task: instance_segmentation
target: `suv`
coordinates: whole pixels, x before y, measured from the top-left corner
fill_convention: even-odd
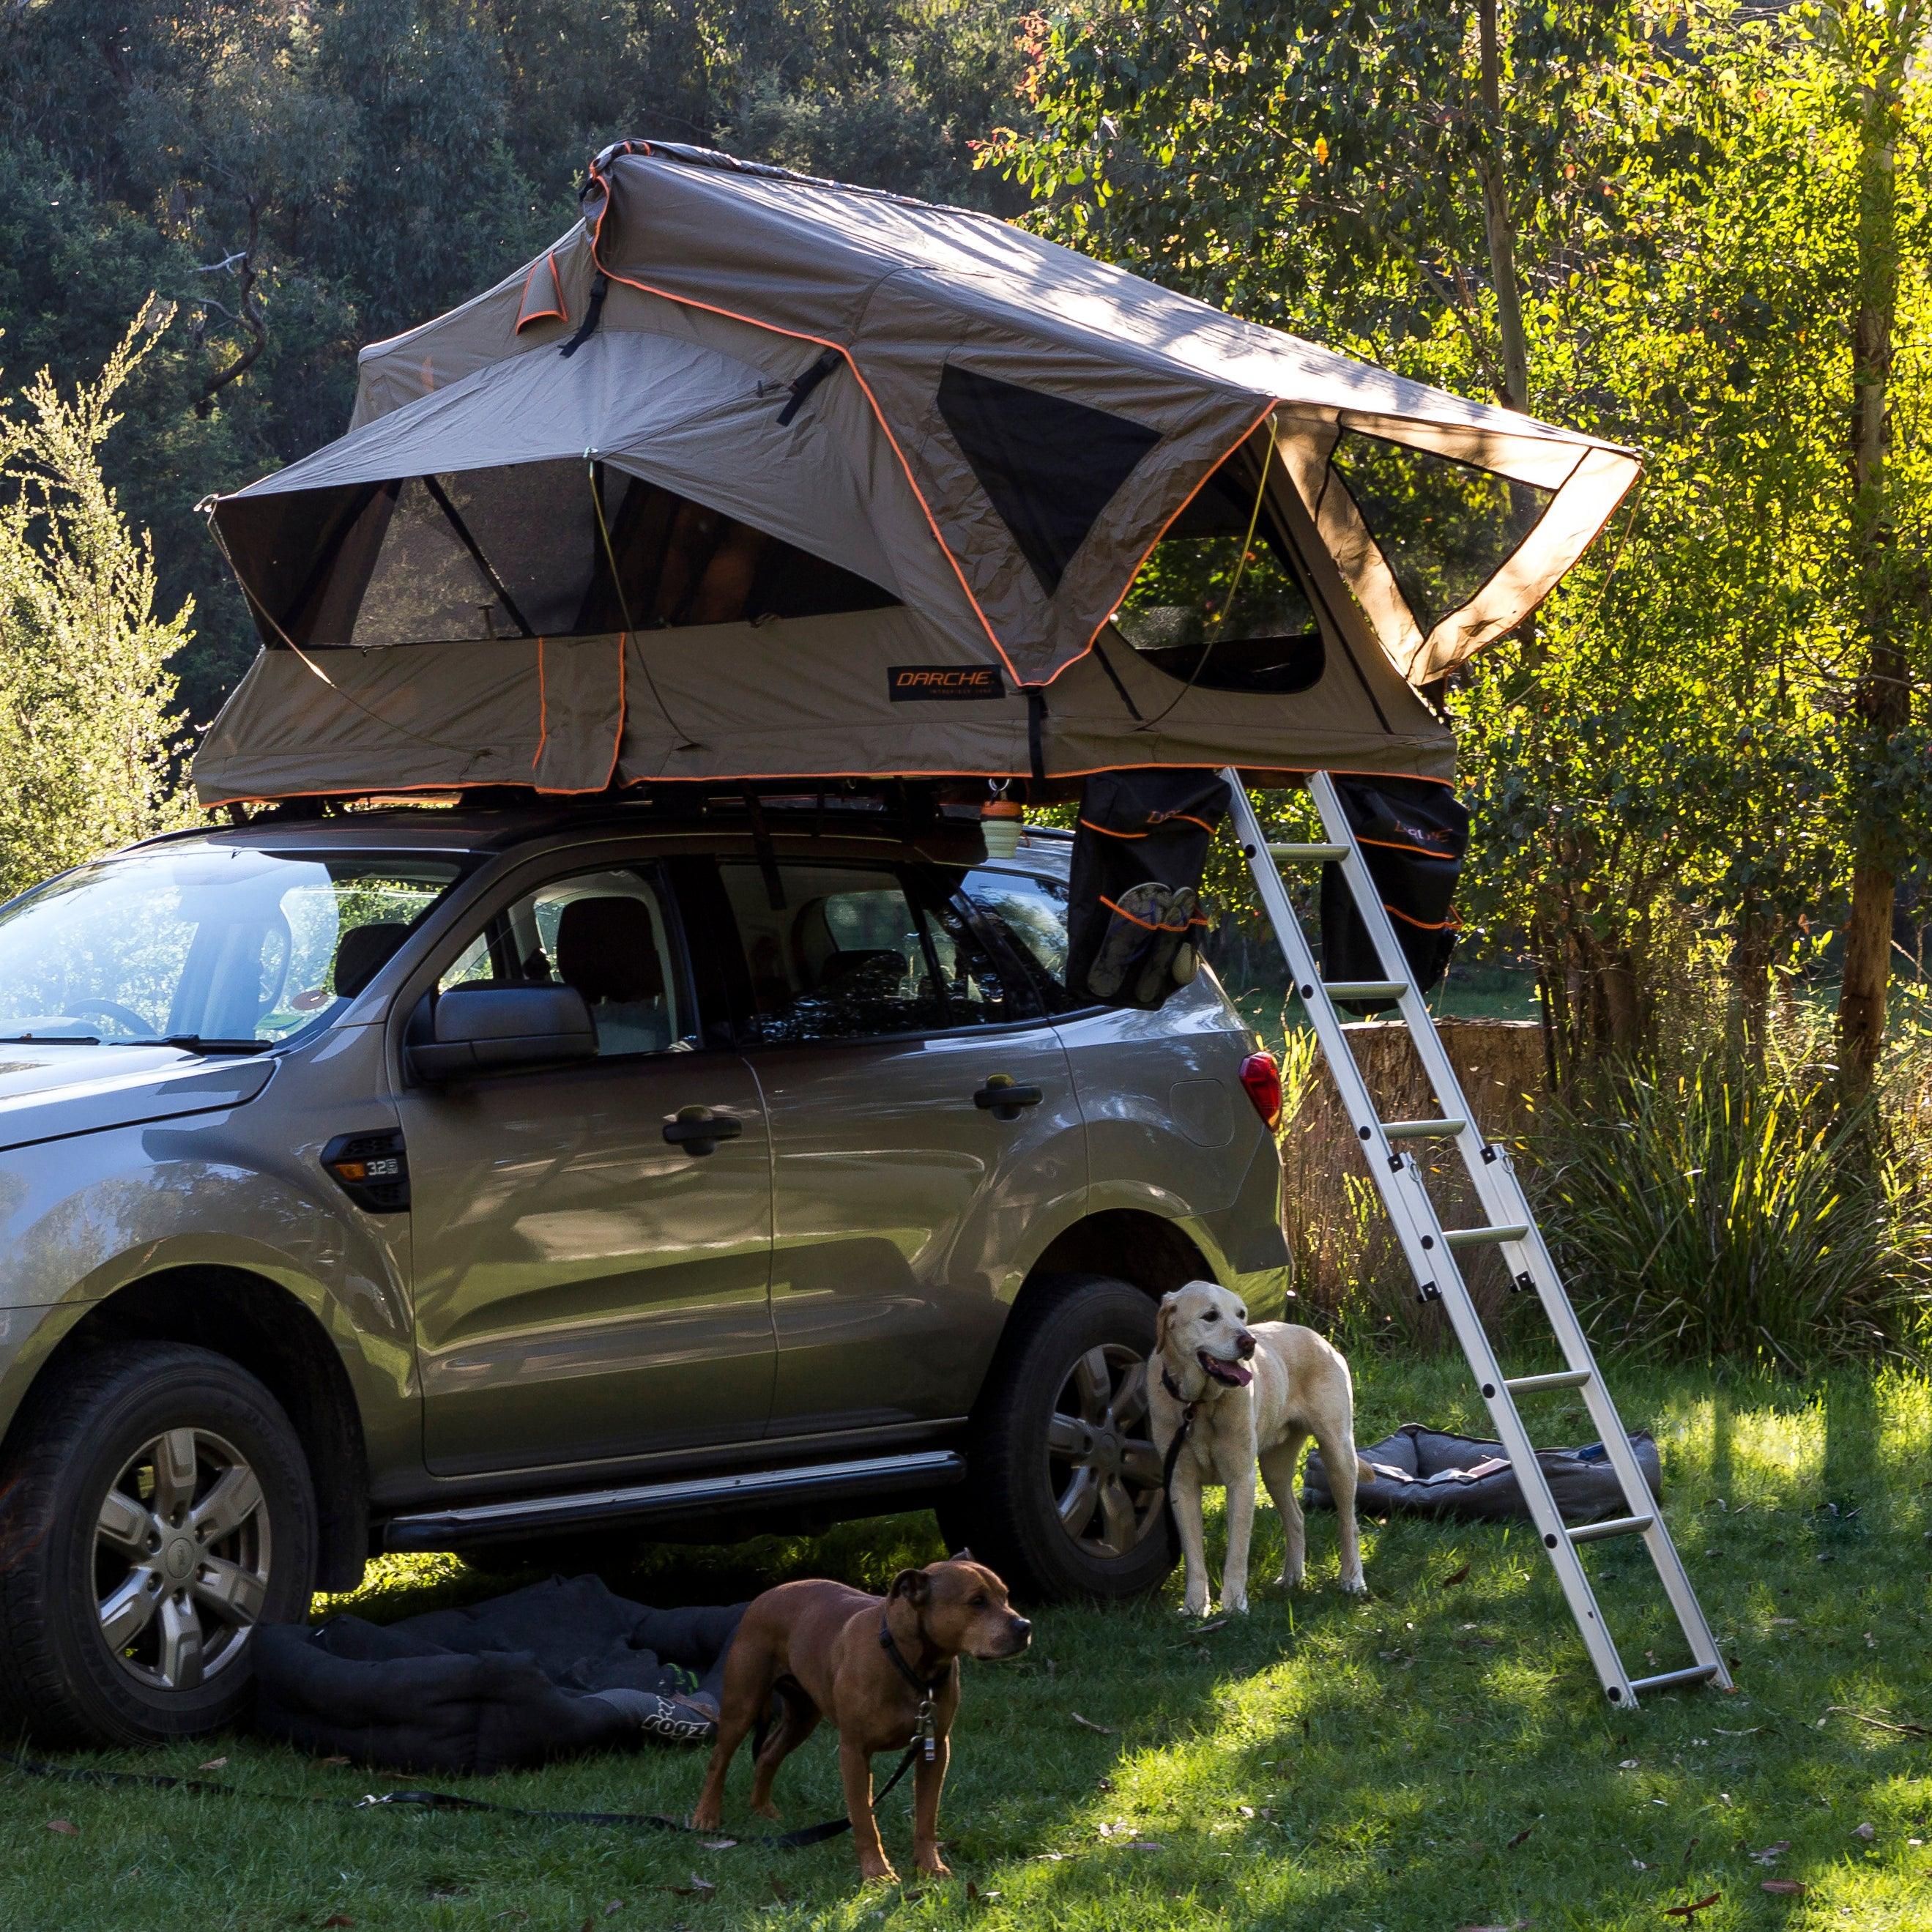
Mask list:
[[[218,1726],[245,1695],[250,1627],[305,1616],[313,1591],[355,1588],[371,1548],[536,1562],[637,1533],[705,1540],[931,1504],[944,1527],[1035,1595],[1120,1596],[1154,1586],[1172,1562],[1142,1384],[1161,1292],[1213,1276],[1273,1315],[1285,1290],[1274,1066],[1206,973],[1156,1013],[1077,1006],[1064,988],[1066,838],[1029,831],[1012,860],[987,860],[978,824],[872,802],[275,811],[236,826],[161,837],[58,878],[0,908],[0,1724],[54,1742],[122,1743]]]

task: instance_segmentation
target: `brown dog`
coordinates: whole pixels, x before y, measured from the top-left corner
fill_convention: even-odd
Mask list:
[[[923,1873],[946,1876],[936,1838],[938,1803],[949,1759],[949,1732],[959,1699],[958,1658],[1002,1658],[1018,1654],[1030,1642],[1031,1624],[1010,1610],[1006,1586],[995,1574],[962,1552],[952,1559],[898,1574],[884,1600],[830,1580],[803,1580],[780,1586],[754,1600],[737,1630],[725,1666],[718,1736],[692,1824],[703,1831],[718,1828],[728,1766],[740,1744],[764,1718],[776,1690],[783,1715],[756,1748],[752,1808],[775,1818],[770,1791],[779,1764],[826,1718],[838,1730],[844,1795],[863,1880],[895,1880],[872,1809],[872,1756],[929,1738],[914,1763],[914,1862]]]

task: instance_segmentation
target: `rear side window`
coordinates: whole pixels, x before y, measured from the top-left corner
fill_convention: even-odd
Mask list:
[[[918,868],[780,862],[770,875],[755,862],[724,861],[718,868],[740,938],[752,990],[748,1034],[760,1043],[847,1040],[956,1028],[1038,1016],[1040,1007],[1032,984],[1016,962],[1000,959],[951,896],[944,878]]]
[[[1063,1011],[1072,1003],[1066,991],[1068,889],[1063,881],[984,868],[966,873],[960,889],[976,918],[996,944],[1001,944],[1034,982],[1043,1007],[1048,1011]]]

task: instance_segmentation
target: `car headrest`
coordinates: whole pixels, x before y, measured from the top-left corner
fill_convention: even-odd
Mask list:
[[[563,982],[576,987],[588,1002],[634,1002],[662,996],[664,984],[652,912],[646,904],[636,898],[612,895],[579,898],[566,904],[560,917],[554,946],[556,970]]]
[[[334,988],[338,997],[350,998],[360,992],[395,953],[406,936],[408,928],[404,922],[374,922],[352,928],[340,937],[334,966]]]

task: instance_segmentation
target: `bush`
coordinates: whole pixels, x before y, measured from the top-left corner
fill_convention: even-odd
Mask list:
[[[1895,1136],[1880,1100],[1843,1108],[1834,1068],[1802,1048],[1756,1062],[1738,1051],[1714,1048],[1674,1075],[1607,1074],[1597,1089],[1597,1104],[1544,1101],[1538,1108],[1529,1175],[1552,1248],[1592,1334],[1607,1351],[1674,1360],[1755,1361],[1799,1374],[1874,1356],[1918,1357],[1932,1302],[1932,1228],[1912,1143]]]
[[[100,472],[100,448],[119,418],[110,406],[166,325],[170,312],[149,302],[94,382],[64,398],[44,370],[26,388],[23,416],[0,415],[0,898],[8,897],[52,873],[182,819],[188,807],[175,791],[170,740],[181,720],[170,710],[176,682],[167,662],[188,639],[187,608],[166,620],[154,614],[155,573],[148,538],[130,530]]]

